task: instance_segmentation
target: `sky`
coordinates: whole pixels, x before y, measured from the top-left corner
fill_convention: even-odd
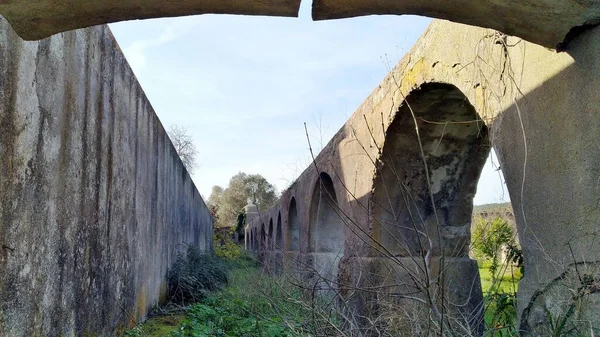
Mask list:
[[[111,29],[154,109],[165,127],[175,124],[186,127],[198,150],[197,167],[191,176],[203,197],[209,197],[213,185],[227,186],[229,179],[239,172],[261,174],[281,192],[311,163],[304,127],[306,122],[314,151],[324,146],[414,43],[430,23],[430,19],[413,16],[376,16],[315,22],[310,19],[310,2],[304,1],[298,18],[288,18],[222,15],[207,15],[132,21],[110,24]],[[502,202],[509,199],[501,176],[489,159],[479,183],[475,204]]]

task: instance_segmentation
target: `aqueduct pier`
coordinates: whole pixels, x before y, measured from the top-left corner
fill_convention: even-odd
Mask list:
[[[582,290],[600,280],[600,246],[597,241],[600,228],[600,35],[600,29],[589,30],[572,41],[567,52],[560,53],[495,31],[435,20],[417,43],[364,102],[295,182],[286,190],[274,208],[253,215],[246,234],[248,249],[259,250],[267,264],[318,274],[353,304],[356,316],[367,315],[376,305],[368,293],[355,290],[393,284],[397,293],[424,294],[423,284],[433,280],[440,286],[441,269],[445,271],[443,284],[449,289],[446,300],[451,310],[473,328],[479,329],[482,301],[477,265],[468,256],[473,202],[480,173],[491,147],[497,152],[515,213],[525,261],[525,277],[519,284],[518,303],[521,329],[537,335],[547,335],[548,312],[563,318],[573,303],[583,303],[572,319],[599,328],[598,292]],[[580,281],[584,275],[591,278],[587,286]]]
[[[439,301],[471,327],[478,330],[481,296],[476,267],[467,255],[472,201],[481,167],[492,145],[498,154],[515,211],[527,269],[519,290],[520,328],[544,336],[548,311],[563,316],[577,302],[573,323],[598,325],[599,246],[596,241],[600,217],[600,57],[599,2],[574,0],[512,1],[430,1],[315,0],[312,16],[323,19],[375,14],[422,14],[486,28],[476,28],[437,20],[352,117],[272,209],[259,214],[248,226],[249,247],[263,251],[266,264],[307,267],[346,297],[357,315],[368,315],[380,303],[357,289],[381,285],[401,285],[397,292],[435,291],[443,284],[449,290]],[[192,0],[176,4],[162,1],[87,1],[13,0],[0,3],[0,13],[8,19],[0,24],[0,168],[0,297],[0,335],[112,335],[145,314],[164,294],[164,273],[183,241],[209,249],[212,223],[203,203],[106,25],[58,34],[40,41],[26,42],[18,38],[36,39],[67,30],[128,19],[213,13],[295,16],[298,0],[230,1]],[[562,54],[545,47],[564,49]],[[415,303],[399,301],[408,308]]]

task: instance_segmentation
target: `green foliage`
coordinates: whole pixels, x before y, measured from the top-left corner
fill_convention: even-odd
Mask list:
[[[183,304],[197,302],[206,296],[209,292],[221,289],[228,283],[228,268],[224,261],[218,257],[206,254],[195,247],[189,246],[186,254],[178,254],[176,261],[168,272],[167,278],[169,299],[173,302]]]
[[[486,336],[492,337],[509,336],[518,336],[516,324],[517,315],[516,306],[516,293],[518,281],[523,276],[523,258],[522,253],[514,239],[515,235],[514,230],[503,218],[497,218],[490,221],[480,218],[474,227],[472,237],[472,246],[475,256],[480,257],[480,272],[484,294],[485,312]],[[501,261],[500,256],[502,252],[506,253],[506,261]]]
[[[245,232],[246,220],[246,214],[244,213],[240,213],[239,215],[238,213],[237,223],[235,228],[235,232],[242,238],[245,236]]]
[[[137,327],[128,330],[121,336],[124,337],[141,337],[145,335],[141,326],[137,326]]]
[[[191,336],[264,337],[309,336],[313,329],[306,320],[314,314],[309,307],[304,304],[301,290],[291,284],[288,280],[278,276],[268,276],[262,273],[255,258],[250,255],[242,254],[240,258],[226,262],[231,268],[229,285],[225,289],[207,294],[200,302],[192,305],[186,311],[185,318],[178,321],[176,327],[162,325],[160,331],[171,331],[166,334],[157,334],[149,333],[148,322],[125,333],[125,337],[154,336],[186,337]],[[332,333],[319,334],[325,336],[335,335]]]
[[[241,299],[231,292],[224,292],[209,297],[201,303],[191,307],[188,312],[188,317],[183,323],[179,331],[172,334],[173,337],[202,336],[269,336],[269,337],[288,336],[289,328],[284,324],[283,320],[275,315],[264,315],[269,312],[264,312],[258,317],[253,307],[254,303],[250,303]]]
[[[259,174],[250,175],[240,172],[231,178],[228,187],[224,189],[219,186],[214,186],[208,200],[208,203],[215,206],[216,210],[216,219],[217,227],[235,227],[238,223],[238,216],[243,213],[244,208],[250,199],[260,210],[266,210],[276,201],[278,196],[275,187]]]
[[[486,332],[485,336],[493,337],[512,336],[519,336],[516,325],[517,314],[516,305],[516,293],[506,292],[508,293],[498,292],[487,293],[484,300],[485,304],[485,314]]]
[[[213,243],[215,255],[221,258],[228,260],[233,260],[237,259],[241,257],[244,251],[241,247],[232,240],[231,235],[219,235],[215,234],[213,238]]]
[[[142,325],[138,325],[138,326],[125,332],[123,337],[157,337],[170,336],[172,332],[177,331],[185,318],[180,311],[175,314],[157,315],[150,318]]]
[[[488,259],[492,262],[490,269],[493,275],[496,273],[499,263],[499,255],[502,249],[507,246],[514,243],[514,231],[505,220],[497,217],[490,222],[482,218],[479,219],[473,231],[472,238],[472,246],[476,255]]]

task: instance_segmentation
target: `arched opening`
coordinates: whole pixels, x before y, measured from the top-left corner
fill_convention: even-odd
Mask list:
[[[258,240],[257,229],[255,228],[253,228],[253,251],[257,251],[258,249]]]
[[[271,218],[269,222],[268,234],[267,239],[267,250],[272,251],[274,248],[274,232],[273,219]]]
[[[283,237],[282,231],[281,212],[279,212],[278,215],[276,227],[275,246],[274,248],[279,251],[282,247]]]
[[[337,199],[332,180],[329,175],[325,173],[321,173],[313,191],[311,202],[309,236],[309,251],[319,253],[330,253],[343,255],[344,240],[343,231],[343,222],[337,211]]]
[[[267,249],[266,244],[267,240],[266,236],[265,223],[261,224],[260,236],[259,249],[260,251],[264,251]]]
[[[245,239],[246,241],[246,250],[252,250],[252,233],[251,229],[250,229],[247,234]]]
[[[288,214],[288,220],[287,243],[286,251],[299,251],[299,229],[297,207],[295,198],[291,198]]]
[[[334,296],[335,292],[329,292],[337,287],[339,263],[344,254],[344,238],[343,223],[338,211],[337,198],[332,180],[329,175],[325,173],[321,173],[318,180],[315,185],[312,196],[310,209],[309,228],[309,252],[314,270],[318,273],[317,283],[314,287],[319,290],[325,290],[324,296]]]
[[[408,96],[399,109],[387,132],[374,183],[372,209],[372,245],[375,256],[390,257],[396,267],[397,283],[408,284],[406,291],[425,296],[425,291],[415,280],[432,282],[444,289],[445,298],[442,303],[464,320],[463,324],[481,330],[482,295],[477,264],[469,258],[470,231],[474,197],[481,172],[491,147],[487,128],[463,93],[453,85],[432,83],[423,85]],[[436,269],[431,264],[444,264]],[[419,270],[413,274],[405,270]]]

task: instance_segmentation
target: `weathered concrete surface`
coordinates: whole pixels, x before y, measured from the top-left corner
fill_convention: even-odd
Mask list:
[[[297,16],[301,0],[197,0],[175,1],[151,0],[65,0],[57,1],[51,0],[33,1],[9,0],[0,2],[0,15],[4,16],[11,24],[15,31],[23,38],[27,40],[34,40],[44,38],[56,33],[95,25],[127,20],[182,16],[202,14],[241,14],[248,15]]]
[[[444,19],[497,30],[509,35],[519,36],[529,41],[551,48],[563,48],[570,39],[579,32],[579,28],[600,23],[600,1],[595,0],[396,0],[313,0],[313,17],[318,20],[343,18],[376,14],[412,14]],[[9,0],[0,3],[0,14],[7,18],[21,37],[31,40],[43,38],[59,32],[100,24],[127,20],[190,15],[210,13],[285,16],[297,16],[301,0],[189,0],[176,2],[155,0],[123,0],[119,1],[73,0],[64,1],[42,0],[38,1],[22,0]]]
[[[114,336],[141,318],[166,295],[165,273],[178,252],[185,248],[184,243],[210,250],[212,235],[212,222],[208,211],[108,28],[103,26],[61,34],[38,42],[23,42],[12,30],[6,21],[1,20],[0,29],[0,336]]]
[[[600,1],[564,0],[535,0],[531,1],[515,0],[455,0],[451,1],[443,0],[437,1],[423,0],[313,0],[313,18],[320,20],[343,18],[377,14],[410,14],[428,16],[481,27],[494,29],[509,35],[518,36],[532,42],[551,48],[561,48],[570,38],[569,34],[574,28],[591,25],[596,25],[600,23]]]
[[[277,204],[249,223],[249,233],[281,212],[283,220],[287,269],[317,269],[311,262],[311,228],[317,225],[311,218],[314,188],[323,171],[332,178],[337,204],[334,208],[341,219],[344,233],[344,255],[340,260],[337,278],[350,302],[358,297],[354,286],[383,284],[390,280],[415,287],[422,281],[445,284],[432,267],[430,274],[415,268],[388,277],[389,271],[398,270],[406,258],[417,264],[432,261],[444,263],[452,282],[447,301],[463,305],[451,309],[461,317],[470,317],[467,323],[472,329],[480,329],[477,319],[482,300],[476,271],[470,271],[466,246],[470,239],[470,219],[475,188],[488,146],[493,146],[497,152],[514,209],[525,260],[525,278],[520,282],[518,303],[521,326],[534,335],[543,335],[545,323],[540,321],[539,312],[567,313],[571,304],[576,302],[578,313],[567,322],[589,335],[590,327],[600,328],[600,318],[583,323],[576,318],[596,318],[599,278],[595,267],[600,259],[600,246],[596,242],[600,227],[600,90],[600,28],[590,29],[575,38],[563,54],[494,31],[435,20],[425,34],[365,101],[295,182],[285,191]],[[292,199],[299,230],[298,250],[293,249],[288,231]],[[355,308],[377,308],[380,303],[366,292]],[[468,277],[454,279],[450,270],[464,270]],[[572,297],[565,299],[560,289],[569,289]],[[415,122],[421,137],[420,144],[416,136]],[[419,152],[422,146],[427,168]]]

